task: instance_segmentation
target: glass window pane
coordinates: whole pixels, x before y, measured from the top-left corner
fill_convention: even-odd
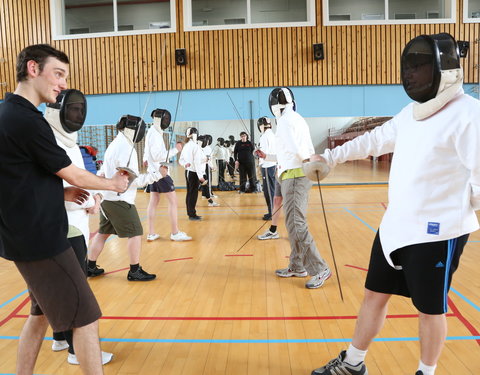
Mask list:
[[[191,0],[192,8],[192,26],[223,25],[235,25],[247,23],[247,0]]]
[[[118,31],[155,29],[166,28],[171,28],[170,1],[144,2],[135,3],[130,0],[117,0]]]
[[[480,0],[466,0],[464,1],[468,1],[468,17],[471,18],[480,18]]]
[[[329,0],[328,4],[329,8],[329,20],[332,21],[357,20],[385,20],[385,0],[358,0],[354,1],[348,0]]]
[[[307,16],[307,0],[299,0],[295,1],[289,0],[250,0],[251,12],[251,23],[271,23],[294,22],[304,22],[308,21]]]
[[[114,23],[113,0],[98,1],[88,0],[90,1],[80,0],[65,0],[65,25],[64,34],[68,35],[73,34],[93,33],[102,32],[110,32],[114,31]]]
[[[389,8],[389,19],[395,20],[396,19],[424,19],[447,18],[451,18],[451,0],[443,0],[445,1],[437,0],[388,0]]]

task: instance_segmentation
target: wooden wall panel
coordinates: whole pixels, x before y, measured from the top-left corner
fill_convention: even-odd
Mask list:
[[[0,0],[0,99],[6,92],[15,90],[15,59],[19,51],[27,45],[37,43],[50,43],[68,54],[71,60],[71,73],[69,85],[89,94],[99,94],[175,90],[251,87],[333,85],[400,84],[399,61],[403,46],[413,37],[422,33],[451,32],[457,39],[470,41],[470,50],[467,58],[462,60],[465,73],[465,83],[475,83],[479,82],[479,50],[480,24],[463,24],[463,0],[457,0],[457,24],[379,25],[326,27],[322,25],[323,21],[321,0],[316,0],[316,27],[219,30],[211,31],[183,32],[183,0],[176,0],[177,33],[94,38],[55,41],[51,39],[49,0]],[[175,50],[179,48],[187,48],[187,66],[175,65]],[[313,47],[314,43],[324,43],[325,59],[320,61],[313,60]]]

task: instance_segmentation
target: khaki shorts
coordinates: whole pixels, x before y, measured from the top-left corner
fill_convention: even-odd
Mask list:
[[[31,302],[31,315],[45,315],[54,332],[59,332],[85,326],[98,320],[102,314],[99,306],[82,269],[72,248],[65,251],[51,258],[35,261],[17,261],[15,264],[26,282],[29,290]]]
[[[99,233],[104,234],[115,234],[122,238],[130,238],[143,235],[143,228],[137,211],[135,205],[133,205],[123,201],[103,201],[101,204],[102,211],[100,215],[100,222]]]

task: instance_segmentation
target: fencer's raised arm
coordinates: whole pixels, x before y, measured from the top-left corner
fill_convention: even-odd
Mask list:
[[[354,139],[332,149],[326,149],[321,156],[324,158],[330,168],[334,168],[337,164],[352,160],[364,159],[370,156],[378,156],[393,152],[395,147],[397,122],[396,118],[392,118],[392,119],[380,126],[373,129],[373,130],[355,138]]]

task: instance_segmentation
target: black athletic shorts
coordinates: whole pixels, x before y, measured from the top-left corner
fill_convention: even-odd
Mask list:
[[[378,231],[373,244],[365,288],[375,292],[399,295],[411,298],[414,305],[418,311],[427,314],[443,314],[447,312],[448,306],[447,296],[453,275],[458,266],[460,257],[469,235],[467,234],[455,239],[411,245],[394,251],[391,255],[394,264],[403,268],[397,271],[387,263],[381,245]]]
[[[168,175],[155,182],[152,184],[148,185],[145,191],[148,193],[152,192],[163,193],[168,193],[176,190],[175,189],[173,179]]]
[[[15,264],[26,282],[29,290],[31,302],[30,315],[45,315],[54,332],[61,332],[85,326],[98,320],[101,316],[101,310],[74,253],[73,248],[69,249],[51,258],[35,261],[16,261]]]

